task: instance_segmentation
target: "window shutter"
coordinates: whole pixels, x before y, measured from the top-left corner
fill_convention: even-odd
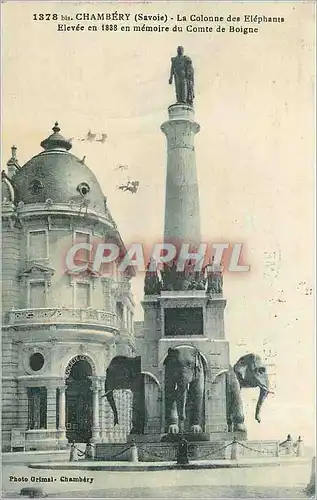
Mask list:
[[[30,285],[30,307],[33,308],[42,308],[46,306],[46,297],[45,282],[31,282]]]
[[[90,285],[85,283],[77,283],[76,286],[76,307],[81,308],[85,308],[90,307]]]
[[[47,258],[47,249],[46,232],[44,231],[36,231],[32,232],[32,230],[29,234],[29,259],[32,260]]]

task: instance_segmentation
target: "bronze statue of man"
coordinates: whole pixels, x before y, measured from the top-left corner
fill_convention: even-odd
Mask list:
[[[177,56],[171,58],[171,69],[170,73],[169,84],[172,84],[174,78],[177,102],[178,103],[186,103],[192,106],[194,97],[194,72],[192,62],[190,58],[184,54],[184,50],[182,46],[177,47]]]
[[[193,105],[194,93],[194,71],[191,59],[188,56],[187,60],[186,69],[187,93],[187,103],[192,106]]]

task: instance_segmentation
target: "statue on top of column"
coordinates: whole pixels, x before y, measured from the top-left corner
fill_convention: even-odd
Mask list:
[[[184,50],[182,46],[177,47],[177,56],[171,58],[171,69],[170,73],[169,84],[172,84],[174,78],[177,102],[178,103],[185,103],[193,107],[194,91],[194,71],[191,59],[188,56],[184,55]]]

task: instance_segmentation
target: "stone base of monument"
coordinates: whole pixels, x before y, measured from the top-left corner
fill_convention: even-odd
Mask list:
[[[138,458],[139,462],[170,462],[176,461],[178,442],[142,441],[138,440],[135,440],[138,452]],[[189,443],[189,460],[218,459],[225,459],[225,442],[195,441]],[[113,445],[110,443],[100,443],[96,445],[95,460],[110,461],[130,461],[130,453],[124,449],[123,445],[121,445],[122,453],[117,444]],[[222,449],[218,451],[220,447]]]
[[[224,433],[222,436],[205,433],[201,434],[184,434],[181,436],[188,441],[188,446],[189,460],[232,460],[232,443],[234,439],[238,442],[237,450],[237,457],[246,458],[274,458],[278,456],[278,451],[279,445],[278,441],[246,441],[246,433]],[[131,461],[131,453],[130,448],[133,442],[137,445],[138,457],[139,462],[165,462],[176,461],[179,437],[178,435],[164,434],[152,434],[150,435],[130,435],[126,444],[120,444],[102,443],[96,444],[95,451],[96,451],[95,460],[112,461]]]
[[[185,439],[189,442],[207,442],[231,441],[235,438],[240,441],[245,441],[247,438],[247,432],[236,431],[238,432],[225,432],[203,433],[184,433],[180,436]],[[132,434],[128,435],[127,440],[128,444],[133,442],[137,443],[162,442],[178,442],[180,438],[179,434],[167,434]]]

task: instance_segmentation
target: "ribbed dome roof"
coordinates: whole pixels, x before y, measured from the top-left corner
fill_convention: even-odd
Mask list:
[[[47,199],[51,199],[53,203],[69,203],[71,200],[79,204],[84,203],[90,208],[98,208],[104,212],[104,196],[98,181],[95,176],[85,164],[75,156],[69,152],[72,146],[71,142],[67,140],[60,134],[60,130],[56,122],[52,134],[46,139],[41,142],[44,151],[30,159],[16,174],[12,180],[15,188],[16,198],[16,202],[22,201],[26,204],[37,203],[44,203]]]

